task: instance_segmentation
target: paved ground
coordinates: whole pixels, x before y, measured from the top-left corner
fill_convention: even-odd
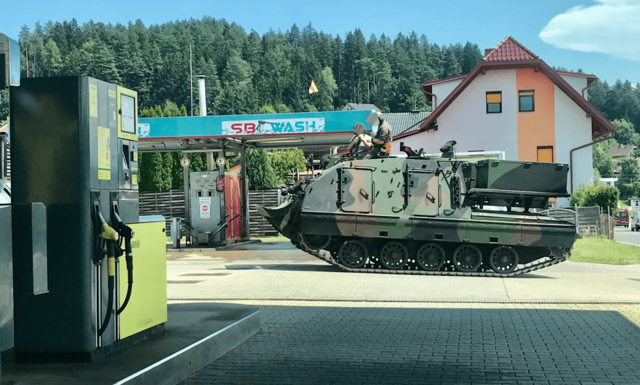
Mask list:
[[[242,250],[224,252],[170,253],[168,269],[168,298],[176,300],[297,300],[330,301],[406,301],[423,302],[427,301],[450,302],[572,302],[597,301],[640,301],[640,265],[628,266],[618,266],[565,262],[518,278],[507,278],[404,276],[381,274],[362,274],[346,273],[298,250],[288,243],[246,245]]]
[[[261,309],[261,332],[183,383],[188,384],[322,384],[417,383],[434,384],[640,384],[640,266],[610,266],[567,262],[521,278],[418,277],[343,273],[284,244],[248,246],[243,250],[212,253],[171,253],[169,264],[169,298],[179,302],[196,300],[253,304]]]

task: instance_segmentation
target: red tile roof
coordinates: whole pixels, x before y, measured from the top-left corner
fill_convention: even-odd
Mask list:
[[[485,56],[484,61],[514,61],[538,59],[538,56],[529,50],[520,43],[510,36],[507,36],[492,50]]]

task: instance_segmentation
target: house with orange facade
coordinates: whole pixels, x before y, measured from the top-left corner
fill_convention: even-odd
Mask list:
[[[553,162],[570,164],[568,187],[571,191],[581,185],[592,183],[592,143],[611,137],[615,131],[614,125],[587,101],[588,89],[597,83],[597,78],[593,75],[554,70],[536,55],[512,37],[508,36],[492,50],[487,50],[485,57],[470,73],[422,84],[422,90],[434,107],[433,111],[415,130],[394,136],[394,153],[399,154],[400,142],[415,149],[423,148],[426,153],[438,153],[438,149],[449,140],[457,140],[457,152],[472,152],[503,151],[507,160]],[[559,205],[568,204],[568,200],[558,200]]]

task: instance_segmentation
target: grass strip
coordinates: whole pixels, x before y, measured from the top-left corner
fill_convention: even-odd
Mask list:
[[[636,246],[618,243],[614,240],[609,240],[603,237],[596,238],[585,238],[576,240],[572,254],[569,260],[575,262],[584,262],[605,264],[620,265],[640,264],[640,247]]]

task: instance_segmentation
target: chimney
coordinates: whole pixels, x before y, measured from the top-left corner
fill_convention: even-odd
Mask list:
[[[205,80],[206,76],[202,75],[197,75],[199,90],[199,100],[200,112],[200,116],[206,116],[207,114],[206,103],[206,97]]]
[[[485,57],[494,49],[492,48],[487,48],[489,49],[485,49]]]

